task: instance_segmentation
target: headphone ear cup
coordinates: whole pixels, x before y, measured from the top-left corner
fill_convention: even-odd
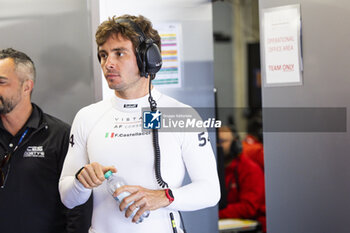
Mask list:
[[[137,63],[139,70],[141,78],[142,77],[146,77],[144,64],[143,63],[143,56],[144,52],[142,51],[141,44],[137,50],[136,51],[136,55],[135,53],[136,57]]]
[[[145,77],[147,78],[149,74],[154,74],[158,72],[161,68],[162,64],[162,59],[160,51],[157,45],[151,40],[147,40],[146,43],[141,43],[136,51],[136,54],[137,62],[141,77]]]
[[[140,76],[143,77],[147,78],[149,73],[148,74],[147,67],[147,58],[146,56],[149,45],[145,42],[141,42],[143,43],[140,43],[136,51],[136,55],[138,67],[139,68]]]
[[[242,145],[239,139],[235,139],[237,140],[232,141],[230,148],[230,156],[231,154],[232,158],[234,158],[238,156],[242,153]]]
[[[152,42],[151,44],[148,44],[146,51],[145,57],[146,61],[146,72],[150,74],[155,74],[161,69],[162,63],[162,57],[160,51],[158,47],[155,43]]]

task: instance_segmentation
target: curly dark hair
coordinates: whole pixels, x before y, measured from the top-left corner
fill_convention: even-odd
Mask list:
[[[132,25],[126,21],[117,23],[116,20],[125,19],[129,20],[135,23],[139,27],[146,37],[152,39],[155,44],[161,49],[161,39],[159,35],[157,30],[153,29],[153,25],[148,19],[141,15],[137,17],[126,14],[118,17],[114,16],[103,22],[101,24],[98,28],[95,35],[96,39],[97,46],[102,46],[107,40],[110,36],[120,34],[123,38],[128,39],[132,42],[135,54],[136,53],[136,49],[139,45],[140,41],[139,40],[139,35],[134,29]]]

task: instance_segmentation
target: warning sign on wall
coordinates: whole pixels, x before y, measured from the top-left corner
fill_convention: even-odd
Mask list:
[[[265,75],[265,86],[302,85],[302,69],[301,36],[301,28],[300,5],[290,5],[286,6],[266,9],[263,10],[262,25],[262,40],[264,61],[263,68]]]

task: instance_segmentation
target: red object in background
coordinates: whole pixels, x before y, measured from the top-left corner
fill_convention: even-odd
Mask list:
[[[242,141],[243,154],[248,157],[253,161],[259,165],[262,169],[264,172],[264,154],[263,145],[258,139],[251,135],[247,135],[243,142]]]
[[[225,170],[225,184],[228,191],[228,195],[227,197],[228,203],[227,207],[219,211],[219,218],[230,218],[253,219],[258,220],[262,226],[263,232],[266,232],[266,218],[265,214],[266,210],[265,201],[264,174],[261,168],[254,162],[243,153],[239,157],[235,158]]]

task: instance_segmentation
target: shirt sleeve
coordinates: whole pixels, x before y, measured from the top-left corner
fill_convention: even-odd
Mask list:
[[[169,207],[181,211],[191,211],[213,206],[216,205],[220,197],[220,188],[215,157],[211,146],[207,132],[185,132],[183,137],[182,146],[182,157],[191,181],[191,183],[176,189],[172,189],[175,200]]]
[[[71,209],[66,208],[61,202],[59,208],[62,213],[65,217],[66,223],[66,233],[83,233],[87,232],[91,224],[92,199],[89,202]],[[66,156],[69,144],[70,127],[64,123],[65,124],[58,124],[54,126],[58,128],[57,133],[55,130],[55,142],[57,142],[57,164],[58,174],[60,175],[61,173],[65,157]]]
[[[88,131],[87,123],[82,112],[83,111],[79,111],[74,120],[72,126],[69,141],[69,148],[64,162],[62,171],[59,183],[59,190],[63,204],[67,207],[70,208],[80,205],[86,202],[89,198],[91,194],[91,190],[84,187],[75,177],[76,172],[82,167],[89,163],[89,160],[87,155],[86,146]]]

